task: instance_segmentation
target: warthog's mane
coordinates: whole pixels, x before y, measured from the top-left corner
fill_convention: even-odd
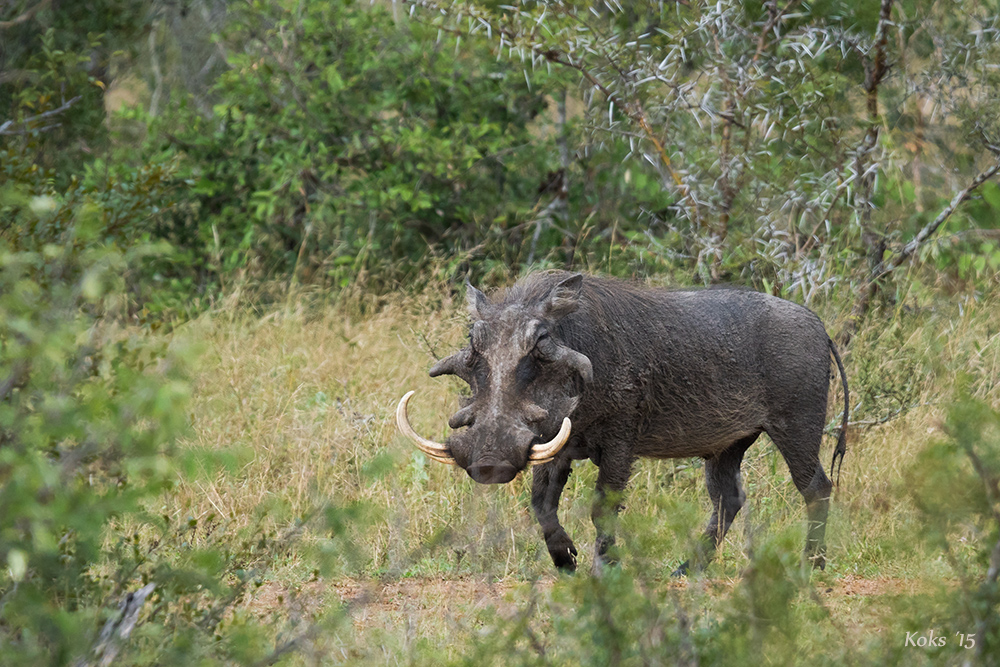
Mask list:
[[[650,299],[654,289],[635,281],[608,279],[589,275],[584,278],[581,294],[581,310],[596,322],[619,320],[632,317],[650,303]],[[494,298],[493,303],[498,311],[515,304],[531,309],[542,304],[555,286],[573,274],[564,271],[552,270],[532,274],[503,291]]]

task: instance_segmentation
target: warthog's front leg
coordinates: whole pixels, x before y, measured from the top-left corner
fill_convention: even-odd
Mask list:
[[[533,471],[532,494],[532,507],[541,526],[548,551],[556,567],[567,572],[575,572],[577,551],[571,539],[559,522],[557,514],[559,498],[571,472],[571,459],[567,456],[558,456],[552,462],[535,467]]]
[[[713,507],[712,513],[703,537],[693,558],[683,563],[673,572],[673,576],[686,575],[691,567],[701,571],[707,566],[725,537],[735,517],[745,503],[746,496],[742,486],[740,470],[745,453],[758,437],[759,433],[742,438],[715,456],[707,459],[704,468],[706,485]]]
[[[599,575],[603,566],[617,564],[617,555],[609,552],[615,543],[615,531],[618,515],[623,506],[622,495],[630,477],[633,457],[624,446],[610,450],[614,453],[609,456],[606,451],[602,454],[592,510],[592,519],[596,528],[595,555],[593,565],[593,574]]]

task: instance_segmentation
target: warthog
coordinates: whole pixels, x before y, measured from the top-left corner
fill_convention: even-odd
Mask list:
[[[843,421],[830,469],[844,456],[849,393],[843,364],[820,319],[807,308],[773,296],[741,289],[663,290],[615,280],[560,272],[534,273],[491,299],[467,284],[468,307],[472,318],[468,346],[432,366],[431,377],[453,373],[471,385],[471,394],[448,422],[457,431],[442,445],[415,434],[406,417],[411,391],[399,401],[397,424],[432,460],[460,466],[480,484],[507,483],[529,465],[535,466],[531,500],[553,562],[560,569],[575,570],[577,550],[557,518],[558,501],[571,470],[571,460],[589,459],[599,467],[592,517],[597,529],[594,568],[610,560],[608,550],[614,544],[613,520],[636,457],[670,458],[702,457],[713,510],[695,563],[701,567],[710,559],[746,499],[739,472],[745,452],[764,431],[779,449],[806,504],[809,524],[805,553],[817,568],[825,565],[824,535],[832,484],[818,459],[827,407],[831,353],[843,380],[845,402]]]

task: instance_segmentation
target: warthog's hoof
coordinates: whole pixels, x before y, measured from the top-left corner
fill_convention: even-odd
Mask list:
[[[577,565],[577,550],[571,541],[566,544],[562,544],[555,546],[549,548],[549,552],[555,566],[561,571],[568,573],[572,573],[576,571]]]
[[[688,572],[690,568],[690,561],[685,561],[676,569],[671,573],[671,577],[678,577],[687,576]]]
[[[606,555],[596,555],[592,567],[591,573],[595,578],[601,576],[608,568],[617,568],[620,564],[618,558]]]
[[[825,566],[826,562],[824,554],[815,554],[813,555],[807,555],[807,559],[811,562],[813,569],[825,570]]]

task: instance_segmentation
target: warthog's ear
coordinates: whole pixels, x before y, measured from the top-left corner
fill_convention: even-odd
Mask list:
[[[487,300],[484,294],[476,288],[466,279],[465,285],[466,287],[466,299],[469,312],[473,320],[480,320],[487,304]]]
[[[542,316],[551,319],[556,320],[577,310],[581,293],[583,278],[583,274],[577,273],[563,280],[553,288],[543,302],[540,309]]]

